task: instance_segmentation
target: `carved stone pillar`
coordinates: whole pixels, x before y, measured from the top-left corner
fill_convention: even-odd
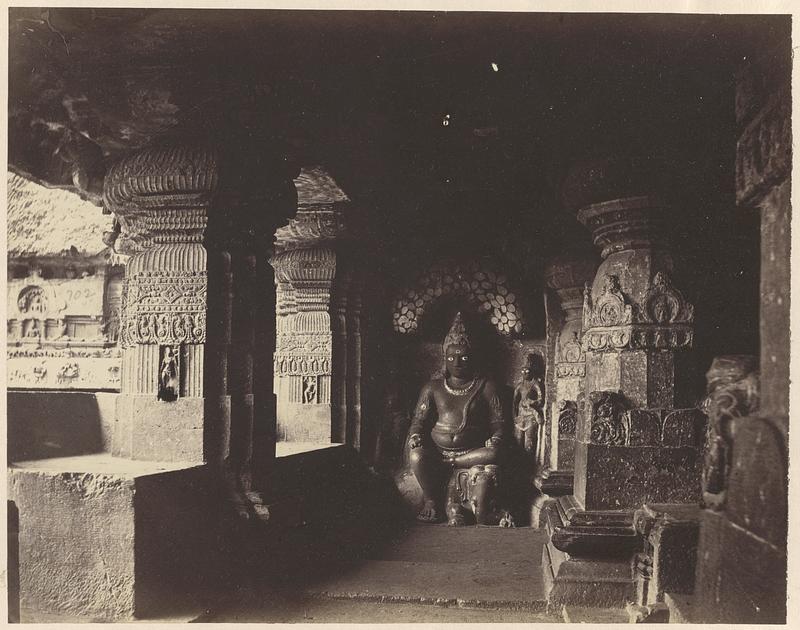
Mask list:
[[[210,150],[202,148],[174,147],[145,150],[112,166],[106,178],[104,195],[106,206],[115,214],[121,229],[116,249],[130,255],[124,287],[119,340],[123,351],[121,391],[118,402],[113,448],[114,455],[139,459],[196,462],[218,460],[226,455],[229,404],[225,389],[225,366],[229,327],[229,259],[222,251],[211,256],[202,242],[217,184],[217,156]],[[209,305],[209,268],[214,276],[214,304]],[[208,317],[210,309],[216,312],[213,320]]]
[[[336,254],[330,247],[294,249],[277,255],[272,260],[278,282],[287,282],[291,284],[297,311],[286,318],[283,329],[278,335],[275,357],[275,374],[282,382],[278,391],[278,427],[279,439],[286,441],[315,442],[331,442],[332,410],[331,387],[333,338],[330,309],[331,289],[336,270]]]
[[[554,379],[554,391],[550,398],[552,409],[551,415],[552,421],[551,433],[552,439],[550,466],[551,471],[565,472],[572,476],[574,457],[578,402],[584,392],[585,356],[582,345],[583,285],[595,276],[596,263],[590,260],[573,258],[558,258],[551,262],[545,271],[546,285],[556,293],[563,313],[563,324],[560,330],[555,331],[556,337],[553,360],[555,364]]]
[[[271,258],[277,289],[277,340],[274,363],[277,398],[277,439],[284,441],[325,443],[347,441],[348,385],[348,275],[342,263],[340,242],[346,239],[345,209],[349,200],[323,168],[303,168],[295,182],[298,196],[298,211],[296,217],[275,232],[276,254]]]
[[[634,511],[646,503],[696,503],[700,497],[700,478],[705,417],[696,409],[675,409],[681,394],[675,390],[676,355],[692,345],[694,309],[672,283],[672,259],[658,241],[656,221],[668,209],[652,197],[639,196],[586,205],[578,213],[579,220],[590,229],[603,259],[592,284],[584,289],[582,348],[586,361],[583,402],[578,409],[573,495],[562,497],[548,507],[549,550],[550,602],[573,603],[583,601],[587,583],[603,582],[593,593],[593,605],[617,605],[635,599],[630,570],[633,554],[642,547],[642,539],[633,526]]]
[[[247,475],[251,465],[253,450],[253,432],[255,415],[253,387],[254,379],[254,360],[256,351],[255,324],[256,303],[254,298],[257,290],[256,276],[257,266],[257,258],[244,252],[234,252],[232,256],[233,296],[231,342],[228,365],[228,391],[231,398],[231,441],[230,456],[238,476]]]
[[[583,314],[583,347],[586,354],[585,407],[580,410],[575,459],[575,499],[584,509],[634,509],[646,502],[692,502],[698,500],[702,416],[694,409],[676,409],[675,380],[676,354],[692,345],[694,308],[671,283],[672,257],[658,244],[655,220],[669,210],[651,197],[634,197],[591,205],[580,210],[578,217],[593,233],[595,244],[601,248],[603,260],[591,287],[585,290]]]

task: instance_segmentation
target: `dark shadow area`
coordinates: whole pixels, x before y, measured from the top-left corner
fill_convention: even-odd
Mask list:
[[[20,623],[20,589],[19,544],[19,513],[14,501],[7,501],[7,549],[8,553],[7,570],[7,589],[8,619],[9,623]]]
[[[62,391],[32,391],[11,391],[7,393],[8,441],[8,462],[83,455],[107,451],[114,419],[114,394]]]

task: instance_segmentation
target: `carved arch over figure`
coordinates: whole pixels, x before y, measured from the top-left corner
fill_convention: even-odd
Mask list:
[[[493,265],[482,260],[464,263],[445,259],[435,263],[418,277],[412,286],[405,287],[393,301],[393,329],[399,333],[413,333],[418,330],[421,319],[431,304],[445,296],[463,298],[475,306],[479,312],[488,314],[492,324],[500,334],[508,336],[522,333],[525,323],[518,294],[510,289],[506,275],[497,271]]]
[[[44,291],[40,286],[34,285],[29,285],[22,290],[18,297],[18,308],[20,313],[36,315],[40,316],[46,313],[48,309],[48,301]]]

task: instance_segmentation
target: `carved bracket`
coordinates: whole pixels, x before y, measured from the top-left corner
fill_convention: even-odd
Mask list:
[[[732,437],[730,424],[734,418],[750,416],[757,410],[759,403],[759,377],[756,367],[757,363],[755,357],[739,355],[716,357],[707,375],[708,395],[701,406],[709,419],[706,436],[706,452],[702,479],[704,504],[711,509],[720,510],[724,508],[731,463]]]

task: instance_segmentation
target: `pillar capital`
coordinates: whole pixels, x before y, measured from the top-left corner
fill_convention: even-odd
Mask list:
[[[600,250],[601,258],[605,260],[610,255],[617,252],[654,247],[660,245],[658,225],[661,218],[668,210],[666,205],[656,196],[635,196],[596,203],[581,208],[576,215],[578,219],[592,234],[594,243]]]
[[[121,253],[134,254],[154,246],[184,243],[201,243],[208,221],[208,213],[218,186],[217,154],[211,149],[206,147],[170,146],[149,148],[116,162],[106,175],[103,195],[105,206],[113,212],[121,229],[115,249]]]
[[[579,257],[559,256],[551,260],[545,268],[544,277],[546,285],[555,291],[559,299],[562,308],[568,321],[580,317],[583,301],[583,289],[585,284],[593,279],[597,266],[597,262],[587,256]]]

